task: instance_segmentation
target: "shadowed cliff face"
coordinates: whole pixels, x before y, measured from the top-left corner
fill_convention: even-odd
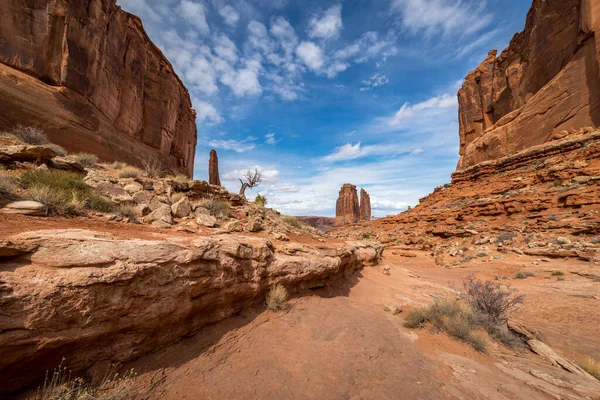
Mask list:
[[[554,135],[564,130],[578,129],[585,126],[600,126],[600,77],[598,65],[600,58],[600,5],[594,0],[580,0],[548,1],[534,0],[528,15],[524,31],[515,35],[507,49],[498,57],[496,51],[492,51],[480,66],[466,77],[464,85],[458,94],[459,102],[460,138],[461,143],[458,169],[463,169],[481,162],[508,156],[526,148],[546,142]]]
[[[160,158],[166,169],[191,176],[197,136],[194,112],[188,91],[176,75],[170,63],[147,36],[138,18],[121,10],[114,0],[71,1],[67,0],[5,0],[0,5],[0,129],[10,129],[16,124],[37,125],[48,133],[51,140],[71,151],[85,151],[95,153],[105,160],[120,160],[136,164],[144,157]]]

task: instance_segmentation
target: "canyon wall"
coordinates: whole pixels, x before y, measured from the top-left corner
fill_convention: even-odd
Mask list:
[[[595,0],[566,0],[558,1],[534,0],[528,15],[524,31],[515,35],[506,49],[498,57],[496,51],[491,51],[483,63],[467,76],[459,94],[460,153],[459,170],[472,166],[483,161],[497,159],[546,142],[558,135],[562,137],[582,127],[600,127],[600,4]]]
[[[170,63],[148,37],[139,18],[123,11],[114,0],[7,0],[0,2],[0,130],[9,130],[17,124],[38,126],[48,134],[51,140],[71,151],[83,151],[97,154],[104,161],[119,160],[138,165],[143,158],[156,158],[162,161],[166,170],[192,176],[197,135],[194,112],[188,91],[175,73]]]

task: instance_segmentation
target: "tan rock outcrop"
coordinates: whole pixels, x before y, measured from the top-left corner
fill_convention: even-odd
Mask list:
[[[119,239],[106,233],[70,229],[29,232],[0,241],[0,355],[0,392],[7,392],[43,380],[46,370],[52,370],[66,356],[65,366],[75,372],[84,370],[99,360],[126,361],[177,341],[196,332],[206,325],[219,321],[255,304],[273,284],[281,283],[291,290],[324,286],[339,278],[347,277],[364,266],[377,264],[381,255],[381,245],[355,242],[338,249],[289,243],[276,248],[266,239],[227,235],[186,239],[179,237],[164,237],[159,240]]]
[[[216,150],[212,149],[210,152],[209,165],[209,183],[212,185],[221,186],[221,183],[219,173],[218,162],[218,158]]]
[[[360,195],[360,221],[370,221],[371,219],[371,209],[370,196],[365,190],[361,188]]]
[[[0,129],[10,129],[19,124],[38,126],[45,130],[52,141],[71,151],[83,151],[97,154],[104,161],[119,160],[138,165],[141,158],[150,157],[161,160],[166,169],[174,173],[192,174],[197,136],[194,112],[188,91],[175,73],[170,63],[148,37],[139,18],[121,10],[114,0],[77,1],[73,0],[8,0],[0,2]]]
[[[358,222],[360,215],[359,203],[356,186],[351,184],[344,184],[341,189],[336,204],[336,225],[340,226],[341,225]]]
[[[547,142],[562,131],[589,126],[600,127],[600,3],[594,0],[570,0],[556,1],[534,0],[528,15],[524,31],[515,35],[510,44],[498,58],[496,51],[492,51],[481,65],[467,76],[459,93],[460,153],[459,170],[481,162],[512,155],[524,149]]]

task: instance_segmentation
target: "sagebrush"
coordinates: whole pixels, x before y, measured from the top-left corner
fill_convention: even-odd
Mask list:
[[[204,208],[209,211],[210,215],[219,218],[225,218],[229,213],[231,207],[231,203],[227,201],[221,199],[209,197],[204,199],[200,200],[197,205]]]
[[[48,143],[48,139],[44,131],[38,128],[29,126],[17,125],[12,131],[12,135],[22,142],[33,145],[43,145]]]
[[[73,154],[73,158],[80,164],[84,167],[89,168],[94,167],[98,162],[98,158],[96,155],[88,153],[78,153],[74,155]]]
[[[288,292],[284,286],[280,284],[277,284],[271,288],[266,297],[267,308],[274,311],[287,309]]]

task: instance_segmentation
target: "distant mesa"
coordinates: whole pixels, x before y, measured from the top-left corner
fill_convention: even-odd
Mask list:
[[[219,173],[218,162],[218,158],[216,150],[212,149],[210,152],[209,163],[209,183],[212,185],[221,186],[221,183]]]
[[[361,203],[360,205],[356,186],[351,184],[344,184],[341,189],[336,204],[336,216],[335,225],[338,226],[355,223],[359,221],[370,221],[371,215],[370,197],[364,189],[361,189]]]
[[[512,155],[522,150],[550,141],[558,135],[562,137],[576,132],[583,126],[600,127],[600,2],[593,0],[566,0],[556,1],[534,0],[527,17],[525,29],[513,37],[509,45],[499,57],[494,49],[481,64],[467,76],[458,94],[460,135],[460,158],[458,170],[464,169],[485,161],[493,160]]]
[[[47,133],[51,141],[71,152],[95,153],[102,161],[120,161],[140,165],[146,159],[159,159],[166,172],[192,177],[197,136],[196,117],[188,91],[176,74],[171,64],[147,35],[139,18],[122,10],[114,0],[65,1],[47,0],[26,1],[16,0],[2,0],[0,6],[0,130],[9,130],[18,124],[39,127]]]

